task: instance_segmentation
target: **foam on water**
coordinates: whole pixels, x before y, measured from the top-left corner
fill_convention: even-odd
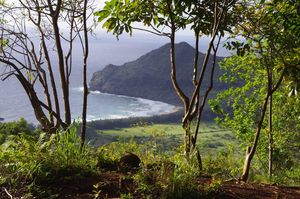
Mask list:
[[[102,119],[116,119],[132,117],[140,117],[156,115],[169,113],[173,111],[175,107],[171,105],[161,102],[138,98],[121,95],[110,94],[108,93],[103,93],[99,91],[90,91],[90,93],[88,96],[88,101],[87,120],[90,121]],[[18,120],[21,116],[31,123],[37,124],[38,122],[35,118],[33,110],[28,100],[24,95],[24,91],[20,87],[16,92],[11,91],[11,98],[3,104],[0,104],[0,117],[5,119],[3,121],[9,121]],[[70,90],[70,100],[73,118],[77,120],[81,117],[82,105],[82,99],[83,87],[79,86],[73,86]],[[0,93],[4,96],[7,92],[7,91],[0,89]],[[61,102],[61,111],[63,108],[62,99]]]
[[[90,98],[93,98],[92,103],[88,105],[88,111],[87,120],[92,121],[104,119],[119,119],[131,117],[142,117],[163,114],[169,113],[174,110],[175,106],[165,103],[157,101],[154,101],[146,99],[127,96],[123,95],[119,95],[107,93],[103,93],[99,91],[90,91]],[[104,98],[109,100],[109,104],[108,102],[103,109],[97,107],[95,103],[99,102],[99,106],[101,105],[100,101],[104,99]],[[77,87],[72,89],[73,91],[78,93],[82,93],[84,87]],[[99,108],[99,111],[95,110],[95,109]],[[76,113],[72,115],[77,115]]]

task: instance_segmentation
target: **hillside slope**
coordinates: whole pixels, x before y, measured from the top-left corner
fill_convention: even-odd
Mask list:
[[[175,105],[182,105],[181,102],[175,92],[170,77],[171,71],[169,54],[170,48],[170,44],[167,44],[146,54],[134,61],[126,63],[120,66],[112,65],[108,65],[102,70],[94,73],[90,83],[90,90],[98,90],[102,92],[144,98],[152,100],[160,101]],[[191,94],[193,88],[192,79],[191,79],[193,72],[193,64],[195,49],[187,43],[182,42],[175,45],[175,56],[177,67],[177,73],[179,85],[185,90],[187,94]],[[220,74],[220,70],[216,70],[214,89],[216,91],[224,89],[224,84],[222,84],[217,80]],[[204,58],[204,54],[200,53],[199,58],[199,64],[202,64]],[[209,80],[209,74],[204,79],[204,84],[208,86]],[[210,59],[208,71],[211,67],[212,59]],[[222,57],[217,57],[217,61],[221,61]]]

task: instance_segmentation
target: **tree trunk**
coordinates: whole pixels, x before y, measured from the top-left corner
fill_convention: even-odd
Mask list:
[[[197,152],[197,158],[199,171],[202,172],[203,167],[201,155],[200,150],[197,146],[197,150],[196,148]]]
[[[28,96],[32,106],[33,107],[36,118],[38,120],[42,127],[44,132],[50,133],[54,133],[52,132],[55,131],[54,127],[48,119],[44,113],[42,108],[40,105],[39,100],[34,90],[31,85],[30,86],[24,77],[20,75],[16,75],[17,78],[22,85]]]
[[[63,50],[62,49],[58,26],[57,21],[55,22],[54,20],[53,26],[54,28],[55,36],[57,51],[59,62],[59,70],[61,82],[61,86],[63,95],[63,99],[65,116],[65,123],[69,125],[71,124],[71,116],[69,100],[69,88],[68,90],[69,85],[67,84],[65,71],[64,66]]]
[[[269,133],[268,137],[269,147],[269,154],[268,171],[269,179],[271,182],[272,178],[273,162],[273,138],[272,119],[272,115],[273,97],[271,93],[269,100]],[[272,88],[272,73],[270,74],[269,83],[269,92],[271,92]]]
[[[254,140],[252,146],[253,147],[248,147],[247,150],[245,159],[244,164],[243,172],[241,177],[240,180],[245,182],[248,180],[250,168],[251,162],[253,158],[256,151],[257,146],[263,123],[265,115],[267,108],[268,103],[270,94],[269,95],[269,91],[267,91],[267,95],[266,95],[261,113],[260,119],[258,124]]]
[[[55,105],[55,110],[58,117],[61,117],[60,112],[60,108],[57,91],[56,84],[54,77],[53,71],[52,69],[52,65],[47,48],[44,37],[42,30],[41,28],[40,30],[41,38],[43,51],[45,55],[45,58],[47,62],[47,65],[50,78],[51,85],[53,97]],[[55,127],[58,128],[62,125],[60,121],[57,119]]]
[[[65,69],[63,52],[60,35],[58,23],[58,19],[60,12],[59,14],[62,5],[62,1],[60,0],[57,1],[57,5],[55,10],[53,10],[53,5],[52,7],[51,1],[48,0],[48,4],[50,8],[52,19],[52,23],[56,45],[59,65],[59,71],[63,96],[64,109],[65,113],[65,123],[68,125],[72,124],[71,123],[71,115],[69,99],[69,86],[67,82],[66,77]]]
[[[84,43],[85,45],[84,50],[84,54],[83,73],[83,85],[84,89],[83,98],[83,103],[82,118],[82,122],[81,141],[81,147],[82,149],[85,141],[86,131],[86,123],[87,105],[88,90],[87,79],[87,61],[89,52],[88,39],[87,24],[86,14],[87,4],[87,0],[85,0],[84,3],[83,17],[84,29]]]
[[[279,79],[278,80],[275,85],[273,89],[272,86],[268,86],[267,90],[267,94],[265,98],[263,107],[262,109],[260,121],[259,121],[257,129],[254,140],[252,145],[252,149],[251,147],[248,148],[245,159],[243,172],[241,177],[240,180],[244,181],[244,182],[248,180],[249,173],[250,167],[251,162],[256,151],[256,149],[262,126],[264,118],[266,112],[269,99],[269,98],[279,87],[280,86],[283,79],[285,73],[287,69],[287,67],[285,67],[282,72]],[[270,83],[270,77],[268,76],[269,79],[268,80]]]
[[[185,154],[187,159],[189,159],[191,150],[191,134],[190,127],[191,129],[190,125],[191,125],[189,121],[188,124],[187,123],[185,127],[184,125],[185,134],[184,138]]]
[[[173,16],[174,15],[170,14],[172,23],[170,39],[171,42],[170,47],[170,52],[171,72],[171,79],[172,83],[177,95],[178,95],[183,103],[185,112],[185,114],[188,112],[189,108],[189,99],[182,90],[179,85],[177,81],[176,67],[175,54],[175,35],[176,29],[174,21]],[[184,140],[185,146],[185,152],[187,159],[189,158],[190,150],[190,121],[184,120],[183,119],[182,125],[185,131],[185,136]],[[171,6],[172,5],[168,4],[168,8],[170,13],[172,13]]]

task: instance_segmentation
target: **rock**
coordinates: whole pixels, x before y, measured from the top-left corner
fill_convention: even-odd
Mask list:
[[[135,170],[139,168],[140,166],[141,161],[139,157],[137,155],[128,152],[127,154],[121,157],[119,162],[118,163],[118,170],[126,172],[129,171]]]

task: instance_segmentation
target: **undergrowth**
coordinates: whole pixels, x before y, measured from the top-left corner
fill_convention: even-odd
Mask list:
[[[143,143],[138,143],[133,139],[110,143],[102,146],[96,149],[87,144],[82,149],[80,137],[77,134],[77,126],[75,125],[64,131],[60,131],[50,136],[44,133],[38,134],[17,133],[11,136],[7,136],[4,144],[0,145],[0,187],[5,187],[9,189],[26,189],[24,192],[29,196],[40,198],[59,198],[59,192],[53,192],[48,188],[62,184],[70,184],[94,176],[99,176],[103,172],[114,173],[118,172],[118,160],[127,153],[135,153],[141,160],[140,169],[123,177],[134,185],[134,190],[127,191],[121,190],[115,190],[121,198],[160,198],[164,199],[173,198],[210,198],[213,194],[218,193],[221,183],[226,180],[239,178],[243,164],[241,156],[233,145],[230,145],[225,149],[220,150],[216,153],[215,151],[203,153],[203,171],[199,171],[196,155],[192,153],[188,161],[183,153],[184,147],[179,147],[175,150],[171,150],[165,151],[159,141],[159,136],[154,137]],[[294,167],[279,174],[274,177],[273,181],[280,183],[299,183],[300,172],[299,167]],[[89,194],[95,198],[103,198],[103,188],[100,183],[94,185],[94,193],[92,190]],[[264,180],[266,176],[256,174],[256,179]],[[208,181],[203,184],[203,176],[208,176]]]
[[[82,149],[80,139],[77,135],[77,129],[75,125],[64,131],[60,131],[50,136],[50,137],[43,133],[38,137],[24,134],[15,136],[12,137],[1,146],[0,161],[0,186],[4,185],[7,187],[26,187],[28,192],[33,192],[37,191],[41,193],[45,191],[42,188],[55,183],[60,182],[72,181],[84,178],[89,175],[93,175],[96,171],[94,169],[96,164],[96,160],[94,157],[92,148],[86,145]]]

